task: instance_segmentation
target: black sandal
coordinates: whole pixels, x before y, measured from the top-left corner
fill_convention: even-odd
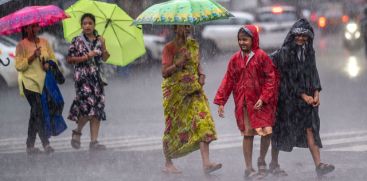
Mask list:
[[[279,164],[275,164],[271,163],[269,165],[269,172],[275,176],[279,176],[281,177],[288,176],[288,175],[285,170],[281,169]]]
[[[82,134],[83,133],[73,130],[72,129],[72,133],[71,146],[75,149],[80,149],[81,145],[81,144],[80,140],[78,140],[74,139],[74,136],[79,136],[79,138]]]
[[[320,163],[316,168],[317,177],[318,176],[322,176],[335,170],[335,166],[331,164]]]

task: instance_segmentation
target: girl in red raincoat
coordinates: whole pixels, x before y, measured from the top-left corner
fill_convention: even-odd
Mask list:
[[[238,35],[238,42],[240,50],[233,55],[230,60],[228,66],[227,71],[217,92],[214,103],[219,105],[218,112],[220,117],[224,117],[224,107],[231,93],[233,93],[235,104],[235,113],[238,127],[244,137],[243,142],[243,148],[246,164],[245,177],[253,177],[257,175],[262,176],[266,176],[266,168],[265,157],[270,144],[270,139],[275,119],[276,103],[278,87],[278,79],[275,67],[271,60],[265,52],[259,48],[259,36],[255,25],[247,25],[240,28]],[[258,160],[258,175],[252,166],[252,157],[253,139],[256,134],[261,136],[260,156]]]

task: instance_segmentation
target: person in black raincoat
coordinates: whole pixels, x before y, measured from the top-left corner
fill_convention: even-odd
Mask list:
[[[273,131],[272,140],[272,160],[269,166],[272,174],[286,176],[286,172],[279,167],[278,160],[279,150],[288,152],[292,151],[293,147],[309,148],[316,167],[316,174],[320,176],[333,171],[335,167],[333,165],[320,162],[320,153],[319,148],[322,148],[322,145],[319,133],[320,127],[320,121],[318,113],[318,108],[320,104],[320,98],[321,84],[316,66],[315,53],[313,46],[314,31],[308,21],[304,19],[300,19],[294,24],[286,37],[284,42],[281,48],[270,55],[277,69],[280,76],[280,82],[276,121]]]

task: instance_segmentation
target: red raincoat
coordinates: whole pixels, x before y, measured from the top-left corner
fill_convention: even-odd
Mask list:
[[[252,25],[246,25],[245,27],[252,32],[253,36],[252,41],[252,51],[249,56],[243,57],[241,50],[235,53],[231,58],[228,65],[227,71],[217,92],[214,103],[218,105],[225,105],[231,93],[233,93],[235,104],[235,113],[238,127],[241,131],[245,130],[244,116],[243,107],[246,106],[252,128],[274,126],[278,92],[278,76],[276,69],[271,60],[265,52],[259,48],[259,36],[256,27]],[[263,102],[263,106],[259,111],[254,109],[254,106],[260,98]]]

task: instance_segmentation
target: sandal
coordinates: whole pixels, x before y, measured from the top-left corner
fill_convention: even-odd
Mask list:
[[[98,143],[98,141],[94,141],[90,142],[89,146],[89,150],[94,151],[101,151],[106,150],[106,146]]]
[[[220,163],[216,164],[213,164],[209,166],[204,168],[204,173],[206,174],[210,174],[210,173],[215,171],[221,168],[222,168],[222,164]]]
[[[330,164],[320,163],[316,168],[317,177],[318,176],[322,176],[333,171],[334,171],[335,167],[334,165]]]
[[[258,169],[258,178],[261,179],[267,176],[268,170],[267,171],[267,166],[265,161],[260,161],[260,160],[259,158],[257,163]]]
[[[245,178],[247,179],[251,179],[256,177],[257,176],[257,172],[253,169],[246,169],[245,172]]]
[[[281,169],[279,164],[274,164],[270,163],[269,166],[269,172],[273,174],[275,176],[279,176],[281,177],[288,176],[288,175],[285,170]]]
[[[80,149],[81,145],[81,144],[80,140],[78,140],[74,139],[74,136],[79,136],[80,139],[80,137],[82,134],[83,133],[73,130],[72,129],[72,133],[71,146],[75,149]]]

